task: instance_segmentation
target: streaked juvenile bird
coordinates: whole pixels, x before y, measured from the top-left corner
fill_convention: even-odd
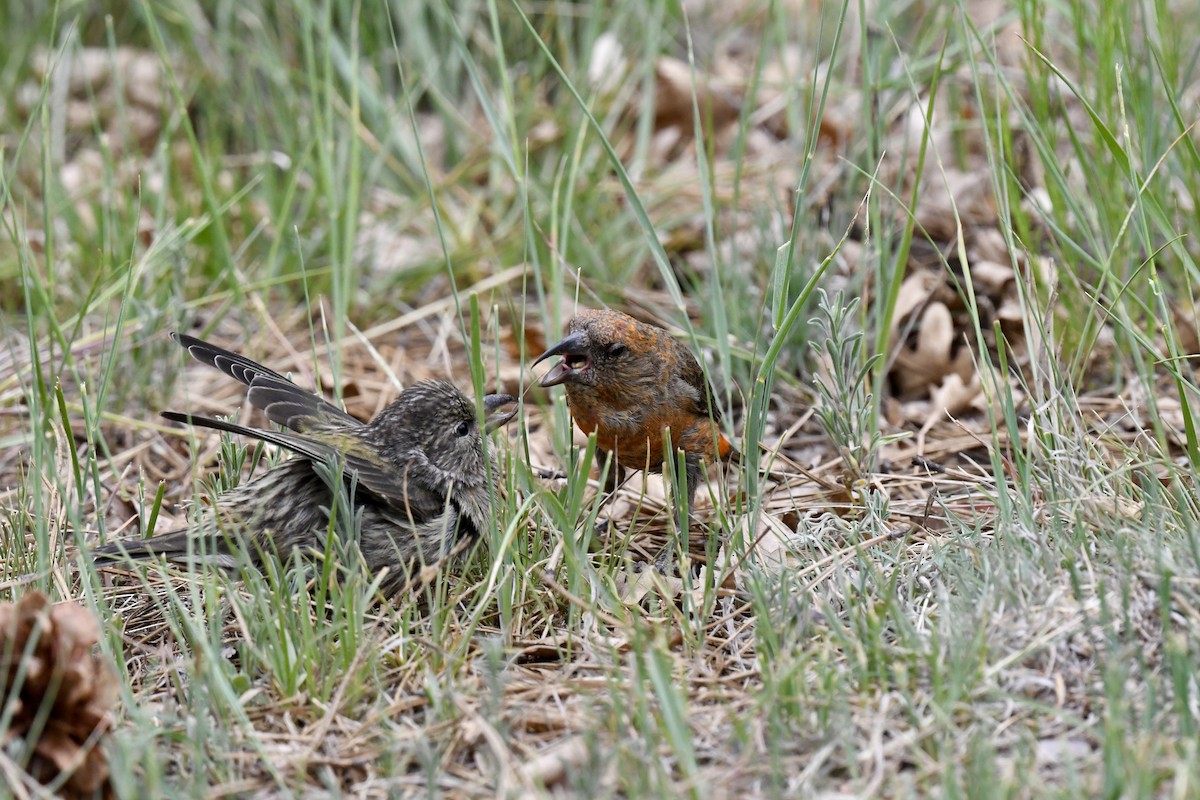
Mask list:
[[[581,432],[596,435],[599,468],[612,459],[609,474],[611,487],[621,483],[626,469],[663,472],[664,442],[669,429],[671,448],[685,453],[685,477],[689,500],[693,500],[702,480],[704,462],[736,458],[738,452],[720,430],[721,414],[710,385],[695,355],[666,331],[618,311],[582,309],[569,323],[567,336],[538,357],[533,365],[555,356],[563,357],[540,381],[542,387],[565,386],[568,405]]]
[[[171,334],[193,357],[248,386],[248,400],[287,431],[257,429],[218,419],[174,412],[163,412],[167,419],[259,439],[292,452],[296,455],[220,496],[215,506],[203,508],[194,530],[182,529],[140,540],[117,541],[92,550],[97,563],[161,556],[175,562],[234,567],[241,551],[256,563],[273,550],[285,558],[295,549],[325,552],[334,495],[319,466],[340,467],[345,491],[353,487],[353,513],[358,516],[358,544],[367,568],[374,574],[388,568],[380,590],[390,596],[402,591],[419,569],[438,564],[478,537],[490,522],[488,472],[481,437],[508,422],[516,412],[495,413],[516,399],[509,395],[487,395],[482,404],[490,416],[480,431],[474,406],[458,388],[444,381],[423,381],[410,386],[366,424],[277,373],[245,357],[187,335]]]

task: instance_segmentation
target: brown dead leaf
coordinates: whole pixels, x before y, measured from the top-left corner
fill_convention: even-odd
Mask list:
[[[919,203],[916,212],[917,224],[936,241],[949,241],[955,237],[959,223],[964,227],[995,226],[998,220],[993,186],[988,171],[966,171],[947,169],[944,174],[933,171],[927,172],[922,180]]]
[[[1015,280],[1015,274],[1011,266],[987,260],[971,262],[970,271],[972,279],[975,283],[977,291],[982,290],[988,295],[993,297],[1000,296],[1011,282]]]
[[[1170,305],[1176,332],[1179,338],[1179,345],[1184,352],[1193,353],[1200,351],[1200,317],[1195,304],[1185,296],[1171,301]]]
[[[753,538],[747,539],[756,543],[753,553],[753,562],[768,573],[777,574],[787,569],[797,568],[798,560],[794,554],[794,544],[797,537],[795,528],[789,528],[783,521],[771,514],[759,514],[756,520],[756,527]]]
[[[693,104],[699,107],[701,120],[707,124],[710,120],[714,129],[719,130],[736,119],[739,113],[739,104],[729,92],[715,87],[699,72],[694,74],[688,63],[673,58],[661,57],[655,67],[656,86],[655,105],[655,122],[658,129],[676,127],[684,131],[693,132],[694,111]]]
[[[625,581],[618,585],[618,595],[622,602],[631,607],[639,604],[646,595],[660,587],[665,588],[667,595],[676,596],[682,591],[682,581],[677,578],[661,576],[651,565],[637,573],[627,574]]]
[[[971,243],[968,251],[969,259],[972,265],[984,261],[988,261],[1005,264],[1010,262],[1010,256],[1007,242],[1004,235],[997,228],[981,228],[971,231]]]
[[[901,321],[907,318],[918,308],[927,302],[931,297],[935,288],[941,283],[940,277],[929,271],[922,270],[909,275],[902,284],[898,294],[895,310],[893,316],[892,333],[895,334]]]
[[[910,397],[941,385],[948,375],[957,374],[965,380],[971,373],[972,368],[969,350],[960,347],[955,353],[956,332],[953,318],[949,309],[942,302],[932,302],[926,307],[916,332],[916,343],[910,348],[905,348],[898,354],[893,370],[893,376],[902,397]]]
[[[975,406],[977,400],[983,394],[978,376],[973,376],[969,383],[957,374],[949,374],[939,386],[934,387],[930,393],[930,400],[928,404],[922,403],[924,420],[916,436],[917,453],[925,453],[925,438],[933,427],[948,415],[955,416]]]
[[[981,386],[977,376],[972,376],[971,381],[966,381],[959,375],[954,372],[945,377],[944,381],[931,392],[931,402],[936,415],[940,416],[944,414],[957,415],[972,407],[974,401],[981,392]]]
[[[563,782],[568,775],[585,765],[589,756],[587,743],[582,737],[576,736],[558,742],[524,764],[519,768],[519,774],[524,783],[547,789]]]

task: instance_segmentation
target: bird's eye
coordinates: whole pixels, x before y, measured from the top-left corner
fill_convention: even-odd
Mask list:
[[[460,437],[466,436],[472,430],[472,422],[464,420],[458,424],[455,430],[456,435]]]
[[[623,356],[627,351],[627,347],[624,343],[616,342],[608,346],[607,351],[609,356],[616,358]]]

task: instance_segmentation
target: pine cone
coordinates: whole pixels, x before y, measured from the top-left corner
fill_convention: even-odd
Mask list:
[[[12,711],[12,720],[7,730],[0,731],[0,743],[7,747],[15,739],[23,739],[26,753],[32,752],[27,768],[32,778],[45,784],[63,774],[70,774],[59,790],[66,797],[105,796],[109,795],[109,771],[105,754],[97,743],[111,729],[112,720],[108,712],[117,699],[118,687],[115,675],[101,657],[91,652],[99,637],[98,621],[85,607],[69,602],[52,605],[44,594],[34,590],[15,603],[0,603],[0,709]]]

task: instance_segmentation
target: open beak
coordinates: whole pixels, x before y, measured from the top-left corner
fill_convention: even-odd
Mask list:
[[[488,394],[483,399],[483,407],[488,416],[485,422],[484,428],[487,433],[493,432],[506,424],[518,414],[516,409],[505,412],[497,413],[499,408],[516,402],[516,398],[508,394]]]
[[[539,385],[546,388],[561,384],[575,374],[587,364],[587,357],[584,336],[578,332],[565,338],[547,350],[536,359],[531,366],[535,366],[539,363],[553,356],[562,355],[564,359],[557,364],[539,381]]]

